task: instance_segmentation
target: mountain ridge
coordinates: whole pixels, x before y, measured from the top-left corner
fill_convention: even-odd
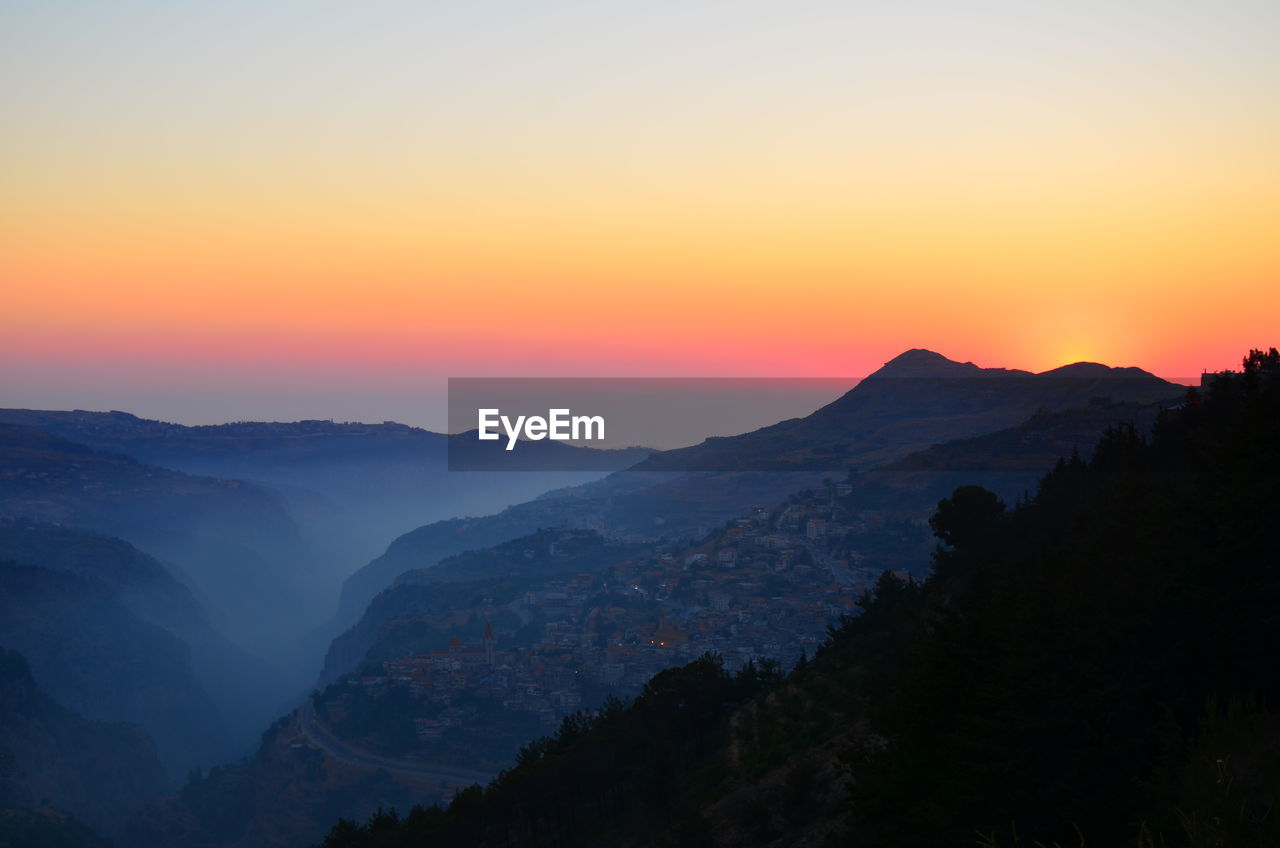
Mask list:
[[[657,453],[635,466],[633,470],[729,471],[734,470],[815,470],[864,469],[883,464],[929,444],[990,432],[1015,425],[1040,408],[1061,409],[1084,405],[1100,394],[1120,401],[1150,402],[1180,397],[1184,388],[1140,369],[1081,363],[1040,373],[1016,369],[980,367],[971,362],[960,363],[925,348],[913,348],[891,359],[844,394],[804,418],[790,419],[740,435],[706,440],[698,445]]]

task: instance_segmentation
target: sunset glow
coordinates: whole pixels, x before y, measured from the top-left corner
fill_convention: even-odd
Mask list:
[[[1274,4],[1075,4],[1053,13],[1000,2],[954,12],[948,3],[848,8],[843,4],[652,4],[630,13],[577,4],[477,4],[465,11],[391,2],[360,11],[333,4],[235,4],[181,9],[162,4],[14,4],[0,12],[0,102],[7,120],[0,146],[0,384],[9,404],[79,405],[83,391],[107,379],[123,389],[178,390],[193,376],[228,390],[407,388],[451,373],[863,375],[907,347],[929,347],[956,359],[1041,370],[1081,359],[1140,366],[1173,378],[1231,366],[1250,345],[1273,344],[1280,321],[1280,33]]]

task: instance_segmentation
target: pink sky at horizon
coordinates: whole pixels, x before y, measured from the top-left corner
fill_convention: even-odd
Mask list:
[[[907,348],[928,347],[956,360],[1039,371],[1081,360],[1136,366],[1176,380],[1235,366],[1248,349],[1280,342],[1280,52],[1280,6],[1251,0],[1040,6],[1004,0],[786,4],[664,1],[630,9],[557,1],[533,5],[496,0],[440,7],[394,0],[361,9],[328,2],[55,5],[20,0],[0,10],[0,106],[9,117],[0,152],[0,406],[123,408],[184,423],[324,417],[431,424],[446,376],[863,376]]]

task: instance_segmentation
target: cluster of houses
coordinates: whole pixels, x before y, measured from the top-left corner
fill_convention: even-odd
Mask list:
[[[882,519],[874,513],[849,514],[837,507],[839,491],[817,490],[773,510],[756,508],[693,545],[658,545],[600,572],[551,576],[507,605],[523,624],[538,628],[538,637],[518,643],[513,630],[486,626],[483,637],[466,641],[455,636],[446,647],[384,663],[381,672],[348,681],[376,695],[393,687],[404,687],[423,705],[417,723],[418,738],[430,743],[451,730],[467,730],[476,718],[476,702],[536,715],[543,726],[551,729],[567,714],[594,705],[604,694],[635,695],[654,674],[709,652],[719,654],[730,671],[769,658],[789,668],[824,642],[829,628],[857,610],[857,598],[879,577],[846,543]]]

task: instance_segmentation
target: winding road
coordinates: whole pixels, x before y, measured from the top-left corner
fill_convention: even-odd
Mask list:
[[[848,567],[839,563],[835,559],[819,549],[813,541],[807,538],[801,537],[802,543],[815,561],[829,570],[837,583],[846,588],[856,585],[856,581],[852,570]]]
[[[300,710],[299,731],[315,746],[336,760],[345,764],[372,770],[382,769],[394,775],[411,779],[465,785],[476,783],[484,786],[495,776],[491,773],[442,765],[388,758],[356,748],[336,737],[316,721],[312,702],[309,698]]]

